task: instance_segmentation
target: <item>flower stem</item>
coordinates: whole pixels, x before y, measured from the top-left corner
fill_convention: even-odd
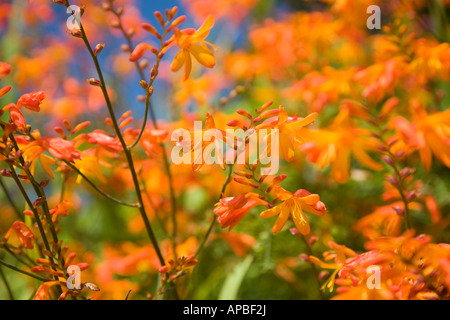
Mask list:
[[[202,241],[195,254],[195,258],[199,255],[203,248],[212,231],[216,221],[215,216],[213,213],[213,218],[205,235]],[[219,195],[218,201],[220,200],[222,196],[225,192],[228,185],[231,180],[231,176],[233,171],[233,165],[229,165],[229,172],[227,178],[222,187],[222,189]]]
[[[80,27],[81,37],[93,61],[101,84],[101,88],[112,123],[116,134],[120,142],[124,152],[132,178],[139,204],[140,204],[139,210],[147,231],[148,235],[158,257],[158,259],[161,265],[166,265],[160,249],[155,235],[152,229],[151,224],[147,216],[145,209],[138,179],[132,155],[121,133],[109,95],[106,88],[106,83],[98,60],[92,49],[85,32],[83,25],[80,22]],[[70,5],[69,1],[67,1],[65,6],[69,7]]]

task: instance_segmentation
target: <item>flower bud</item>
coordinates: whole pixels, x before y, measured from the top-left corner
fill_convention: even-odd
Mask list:
[[[96,57],[101,51],[102,51],[105,46],[105,43],[99,43],[101,44],[97,44],[96,47],[95,47],[93,52]]]

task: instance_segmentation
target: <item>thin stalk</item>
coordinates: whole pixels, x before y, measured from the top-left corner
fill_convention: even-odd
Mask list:
[[[14,210],[18,218],[22,221],[24,221],[24,214],[18,208],[11,197],[3,181],[2,177],[0,177],[0,185],[4,192],[7,199],[11,206]]]
[[[319,275],[316,268],[315,264],[310,261],[309,262],[309,263],[313,272],[314,276],[315,279],[318,287],[318,291],[320,299],[324,300],[324,297],[321,288],[321,284],[319,279]],[[309,244],[304,235],[300,235],[303,240],[307,249],[308,256],[313,256],[313,253],[311,248]]]
[[[195,258],[199,255],[203,248],[212,231],[216,221],[215,216],[213,213],[213,218],[207,231],[202,241],[195,254]],[[219,201],[225,192],[228,185],[231,180],[231,176],[233,171],[233,165],[229,166],[229,172],[227,178],[222,187],[222,189],[219,195]]]
[[[103,196],[108,199],[121,205],[131,207],[138,207],[141,205],[138,203],[127,203],[115,198],[108,194],[104,192],[98,187],[86,176],[75,166],[66,160],[62,160],[67,165],[84,179],[91,187]]]
[[[82,24],[80,22],[80,29],[81,37],[94,63],[99,79],[101,85],[100,87],[102,91],[113,126],[116,134],[120,142],[126,157],[127,162],[129,167],[138,200],[140,205],[139,210],[145,225],[149,237],[157,255],[161,265],[165,265],[165,262],[149,220],[146,213],[140,188],[140,185],[138,180],[132,155],[125,142],[119,127],[109,95],[106,88],[106,83],[98,60],[92,49]],[[69,0],[66,3],[66,7],[70,6]]]
[[[4,283],[9,296],[10,300],[15,300],[13,293],[9,284],[7,280],[1,267],[0,268],[0,276],[2,279]]]
[[[0,265],[4,265],[3,266],[15,271],[23,274],[38,280],[44,282],[50,281],[50,279],[48,279],[42,278],[36,275],[20,269],[13,266],[1,260],[0,261]]]

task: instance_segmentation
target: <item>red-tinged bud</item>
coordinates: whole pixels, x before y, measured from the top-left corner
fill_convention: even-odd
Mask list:
[[[235,174],[239,176],[245,177],[249,179],[252,178],[252,175],[243,171],[237,170],[233,172],[235,173]]]
[[[126,119],[119,125],[119,129],[122,129],[128,125],[133,121],[133,117],[130,117]]]
[[[381,158],[384,162],[390,166],[393,166],[394,164],[394,163],[391,157],[387,156],[382,156]]]
[[[272,109],[270,110],[264,111],[262,114],[253,120],[254,123],[258,122],[263,119],[266,118],[276,116],[279,114],[279,109]]]
[[[36,263],[43,266],[56,267],[57,265],[53,262],[51,262],[51,261],[47,259],[40,258],[36,260]]]
[[[61,250],[60,254],[59,256],[61,260],[63,257],[64,257],[68,250],[69,249],[68,246],[64,246]]]
[[[163,266],[159,268],[159,272],[162,273],[168,273],[169,270],[167,266]]]
[[[159,11],[155,11],[154,14],[154,15],[162,27],[164,28],[165,24],[165,23],[164,19],[162,15]]]
[[[395,155],[396,158],[400,158],[403,157],[404,153],[405,154],[404,150],[400,150],[396,152]]]
[[[65,139],[67,138],[63,129],[64,128],[62,128],[58,126],[54,128],[54,130],[61,138]]]
[[[101,51],[102,51],[105,46],[105,43],[99,43],[101,44],[97,44],[93,52],[96,57]]]
[[[400,174],[402,178],[406,178],[411,175],[415,172],[415,169],[413,168],[405,168],[400,171]]]
[[[33,207],[36,208],[41,204],[43,200],[42,197],[38,197],[40,198],[36,199],[34,203],[33,202]]]
[[[290,228],[289,230],[292,235],[296,236],[300,235],[300,233],[297,228]]]
[[[409,203],[410,202],[414,201],[417,197],[418,195],[416,191],[415,190],[410,192],[406,195],[406,199]]]
[[[287,175],[285,174],[283,174],[278,176],[273,179],[271,184],[266,191],[268,194],[271,191],[273,187],[279,184],[287,178]]]
[[[143,89],[147,89],[148,88],[148,84],[146,80],[141,80],[139,83],[139,84]]]
[[[25,210],[23,211],[24,215],[34,218],[35,218],[34,214],[32,210]]]
[[[72,29],[70,32],[71,35],[77,38],[82,38],[82,35],[81,30],[76,29]]]
[[[395,211],[397,215],[402,216],[406,215],[405,214],[405,213],[404,209],[403,209],[399,207],[396,206],[392,207],[394,211]]]
[[[1,171],[0,169],[0,175],[6,177],[12,177],[12,173],[11,171],[6,169],[2,169]]]
[[[168,262],[170,266],[175,267],[175,263],[173,259],[168,259],[168,261],[166,262]]]
[[[238,119],[235,119],[231,120],[227,122],[227,126],[232,127],[236,127],[243,128],[244,126],[244,124]]]
[[[197,259],[193,259],[185,263],[186,268],[187,267],[190,267],[195,265],[199,262],[198,261]]]
[[[178,7],[176,6],[174,6],[170,11],[170,13],[169,13],[171,17],[171,19],[175,16],[178,11]]]
[[[64,268],[66,269],[71,265],[72,261],[76,258],[77,254],[75,252],[71,252],[67,257],[65,261],[65,263]]]
[[[124,112],[118,120],[118,122],[120,122],[124,120],[124,119],[128,117],[133,113],[131,112],[133,111],[129,110],[125,112]]]
[[[142,26],[142,28],[150,33],[156,37],[160,40],[162,39],[162,37],[155,28],[151,25],[147,23],[143,23]]]
[[[130,56],[130,61],[135,62],[142,58],[146,50],[149,50],[155,54],[159,53],[158,52],[158,50],[147,44],[143,42],[139,44],[138,44],[133,51]]]
[[[144,95],[138,95],[137,97],[137,101],[141,102],[145,102],[146,100],[146,96]]]
[[[251,114],[246,111],[242,109],[240,109],[236,111],[238,114],[246,117],[251,120],[252,120],[252,118]]]
[[[100,290],[95,284],[91,283],[85,283],[84,286],[90,290],[93,291],[100,291]]]
[[[173,30],[173,29],[177,27],[186,20],[186,16],[184,15],[179,17],[174,20],[173,21],[170,26],[167,30],[169,32]]]
[[[250,186],[256,189],[260,188],[259,187],[259,186],[253,183],[252,183],[246,179],[241,177],[235,177],[234,180],[235,182],[245,185]]]
[[[44,250],[43,248],[42,253],[48,257],[53,258],[54,256],[51,252],[45,249]]]
[[[71,134],[75,134],[75,133],[80,131],[82,130],[90,125],[90,121],[86,121],[84,122],[83,122],[77,125],[71,132]]]
[[[398,141],[398,139],[396,139],[392,140],[389,144],[389,147],[391,147],[395,145]]]
[[[318,240],[318,237],[316,236],[312,236],[309,240],[308,244],[309,244],[310,247],[314,245]]]
[[[258,113],[260,113],[264,111],[270,107],[272,106],[273,102],[274,101],[270,101],[266,103],[259,109],[255,111]]]
[[[394,186],[398,186],[399,184],[398,178],[397,180],[396,178],[392,176],[388,176],[387,178],[386,176],[386,179],[390,184]]]
[[[80,271],[84,271],[84,270],[88,269],[89,265],[88,263],[81,263],[79,264],[78,265],[79,269],[80,267]]]
[[[1,98],[5,95],[10,91],[12,87],[8,85],[9,86],[6,86],[1,89],[0,90],[0,98]]]
[[[310,261],[310,259],[308,255],[304,253],[301,253],[299,256],[303,261],[308,262]]]
[[[70,132],[72,129],[72,128],[69,122],[67,121],[69,120],[63,120],[63,124],[66,129],[66,130]]]
[[[387,150],[387,148],[383,145],[379,145],[378,148],[379,151],[382,152],[386,152]]]
[[[371,131],[371,136],[375,138],[380,139],[381,137],[378,133],[372,132]]]
[[[11,157],[8,157],[5,161],[6,163],[10,165],[14,165],[16,163],[16,159],[10,156]]]
[[[44,188],[49,184],[50,180],[48,179],[43,179],[39,184],[40,187]]]
[[[99,87],[103,86],[102,85],[100,81],[94,78],[91,78],[86,80],[88,84]]]

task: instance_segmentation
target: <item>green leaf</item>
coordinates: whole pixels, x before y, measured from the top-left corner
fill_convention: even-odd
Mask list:
[[[237,265],[233,271],[233,272],[228,275],[223,286],[219,295],[219,300],[235,300],[245,275],[247,272],[254,259],[253,255],[248,257]]]

